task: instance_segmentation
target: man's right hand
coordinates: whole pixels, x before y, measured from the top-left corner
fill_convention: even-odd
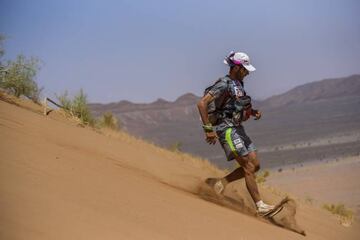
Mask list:
[[[262,114],[259,110],[257,110],[253,109],[251,115],[253,115],[255,117],[254,120],[259,120],[261,118]]]
[[[211,131],[213,132],[208,132],[204,133],[206,134],[206,141],[210,144],[215,144],[216,142],[216,140],[218,137],[215,131]]]

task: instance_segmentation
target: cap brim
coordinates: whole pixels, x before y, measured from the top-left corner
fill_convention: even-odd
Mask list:
[[[253,65],[249,64],[241,64],[250,72],[252,72],[256,70],[256,69]]]

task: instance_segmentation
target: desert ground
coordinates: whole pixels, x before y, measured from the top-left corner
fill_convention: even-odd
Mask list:
[[[204,193],[203,182],[206,177],[224,175],[223,171],[216,168],[206,161],[192,157],[186,154],[165,150],[121,132],[103,131],[86,127],[56,111],[44,117],[41,107],[28,102],[9,99],[2,96],[0,108],[0,239],[153,239],[220,239],[233,238],[246,240],[255,239],[360,239],[359,223],[355,220],[351,226],[345,227],[339,224],[339,219],[320,207],[296,200],[296,205],[286,206],[287,211],[291,211],[290,219],[286,210],[274,221],[285,224],[283,220],[297,220],[288,229],[274,225],[254,215],[254,207],[242,181],[230,185],[225,194],[236,200],[232,207],[222,200],[207,201],[202,197]],[[286,190],[288,178],[280,179],[287,174],[293,178],[292,183],[299,183],[300,176],[283,171],[275,181],[275,174],[271,174],[271,187],[261,186],[260,190],[265,201],[276,202],[283,197],[284,192],[273,190],[278,186]],[[302,229],[307,233],[305,237],[291,230]],[[337,186],[336,179],[326,184]]]
[[[302,164],[302,166],[298,164],[284,168],[281,172],[275,169],[271,173],[266,184],[293,195],[311,204],[321,206],[324,204],[343,204],[351,209],[358,218],[360,217],[360,183],[358,179],[360,175],[360,157],[356,156],[335,160],[326,161],[326,160]]]

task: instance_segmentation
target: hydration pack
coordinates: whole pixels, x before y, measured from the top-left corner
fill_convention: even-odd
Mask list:
[[[225,96],[221,99],[214,99],[210,102],[208,103],[207,110],[209,120],[212,125],[216,125],[218,124],[218,120],[223,116],[221,116],[222,114],[223,108],[226,102],[229,100],[230,96],[229,91],[227,91],[226,96]],[[204,90],[204,96],[217,84],[221,81],[226,81],[227,86],[228,90],[230,85],[230,80],[226,78],[219,78],[215,83],[208,87]]]
[[[215,99],[208,103],[207,110],[209,120],[211,124],[215,126],[215,125],[219,124],[220,120],[226,118],[232,118],[236,124],[246,120],[250,117],[252,109],[251,102],[251,97],[246,95],[244,90],[244,96],[236,98],[236,99],[231,97],[231,80],[227,78],[219,78],[214,84],[206,88],[204,92],[204,96],[217,84],[221,81],[226,81],[227,87],[227,93],[223,97],[219,99]],[[230,100],[234,102],[228,105],[233,106],[230,108],[224,108],[226,103],[230,103]]]

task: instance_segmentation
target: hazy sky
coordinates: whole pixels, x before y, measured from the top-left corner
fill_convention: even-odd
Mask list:
[[[228,69],[222,62],[225,55],[232,49],[248,53],[257,71],[247,77],[246,88],[249,94],[257,98],[263,98],[283,92],[297,85],[325,78],[346,76],[360,72],[360,0],[272,0],[253,0],[249,1],[211,0],[153,1],[120,0],[116,1],[74,0],[0,0],[0,33],[9,36],[5,44],[6,52],[5,58],[12,59],[18,54],[38,57],[43,61],[42,68],[37,78],[40,85],[45,87],[44,93],[50,96],[61,93],[66,89],[73,93],[83,87],[91,102],[111,102],[125,99],[136,102],[149,102],[161,98],[172,100],[189,91],[201,96],[204,88],[219,77],[227,73]]]

